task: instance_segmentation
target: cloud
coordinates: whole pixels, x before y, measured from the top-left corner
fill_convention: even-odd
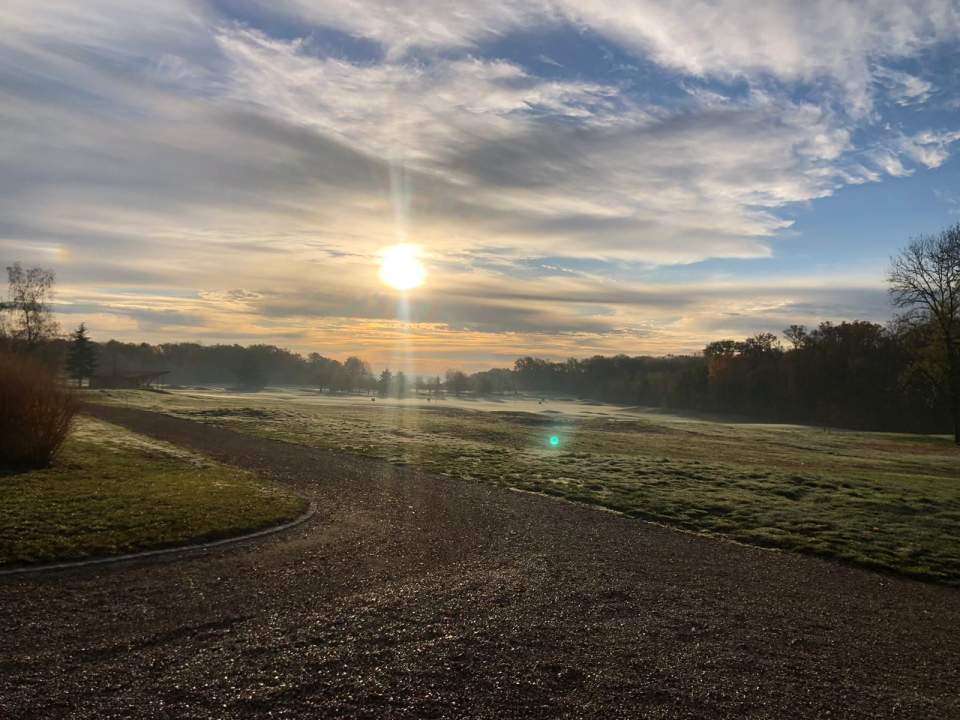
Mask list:
[[[939,167],[949,158],[951,145],[960,139],[960,131],[945,131],[925,130],[910,135],[902,134],[881,142],[868,151],[869,157],[877,167],[893,177],[905,177],[913,174],[915,169],[905,166],[904,161],[912,162],[930,169]]]
[[[878,179],[877,170],[897,175],[910,172],[889,151],[869,153],[873,169],[850,160],[851,130],[826,108],[756,89],[739,101],[715,97],[671,109],[641,104],[608,84],[540,80],[513,63],[472,59],[412,65],[390,61],[371,65],[312,55],[300,41],[279,41],[242,28],[221,30],[217,40],[232,63],[231,99],[243,105],[253,105],[281,121],[307,127],[403,169],[406,185],[392,188],[396,210],[405,224],[410,213],[438,226],[467,217],[477,220],[506,245],[564,244],[566,255],[621,257],[656,262],[691,262],[709,257],[762,257],[771,254],[766,240],[791,224],[770,211],[829,195],[842,185]],[[900,154],[924,163],[945,145],[900,146]],[[413,205],[397,200],[417,186]]]
[[[479,352],[501,353],[497,333],[559,353],[642,345],[653,350],[694,348],[710,333],[732,331],[732,316],[774,323],[815,309],[879,314],[858,289],[847,299],[824,291],[733,285],[626,287],[582,269],[592,261],[627,274],[712,259],[774,258],[799,209],[848,186],[915,174],[946,164],[960,131],[924,121],[923,106],[947,87],[924,69],[924,53],[958,34],[953,2],[753,3],[731,0],[690,4],[492,0],[488,2],[265,2],[245,16],[229,16],[230,3],[12,2],[0,9],[0,255],[57,267],[64,296],[128,337],[272,337],[329,343],[362,342],[382,354],[398,323],[394,301],[376,286],[376,257],[383,246],[410,239],[425,248],[432,284],[411,311],[433,353],[452,341]],[[527,58],[501,50],[524,37],[575,26],[583,43],[617,44],[651,73],[598,72],[533,43]],[[365,43],[361,50],[329,52],[323,33],[338,33]],[[893,107],[911,107],[909,127],[882,118]],[[283,35],[269,21],[286,14]]]
[[[761,324],[807,322],[846,317],[881,319],[889,315],[889,302],[884,289],[857,279],[840,277],[829,280],[809,278],[786,280],[769,278],[746,282],[680,283],[641,286],[634,282],[615,282],[603,277],[550,276],[530,281],[512,289],[492,275],[437,289],[426,289],[404,302],[386,291],[361,291],[346,284],[326,291],[296,290],[268,292],[249,310],[257,315],[306,322],[319,318],[411,323],[454,330],[535,335],[589,334],[597,336],[628,335],[638,338],[657,332],[696,347],[705,332],[737,328],[726,320],[740,315]]]
[[[898,153],[894,150],[887,148],[877,148],[869,152],[869,156],[875,165],[884,172],[893,177],[903,177],[912,175],[914,171],[905,167]]]
[[[758,4],[749,0],[724,0],[691,4],[642,1],[625,5],[609,0],[590,0],[570,4],[570,13],[587,26],[641,52],[650,53],[658,63],[689,75],[728,78],[769,76],[784,82],[814,83],[821,80],[831,81],[853,115],[865,113],[872,107],[871,81],[874,63],[912,55],[941,40],[955,38],[960,30],[960,14],[951,0],[936,0],[893,3],[876,0],[856,2],[819,2],[797,3],[786,0]]]
[[[91,303],[54,303],[53,310],[57,313],[63,315],[82,315],[101,314],[124,317],[135,321],[138,330],[148,332],[173,328],[178,329],[184,326],[199,327],[205,325],[205,317],[172,309],[158,310],[144,307]]]
[[[486,40],[495,39],[514,30],[558,22],[561,18],[560,8],[548,0],[493,0],[488,2],[396,0],[371,6],[366,0],[340,0],[336,2],[313,2],[309,0],[279,0],[269,3],[270,10],[286,12],[291,17],[322,27],[334,27],[352,35],[371,39],[382,45],[390,58],[399,57],[411,49],[445,49],[470,47]]]
[[[902,106],[916,105],[925,103],[935,92],[935,86],[931,82],[910,74],[881,66],[874,69],[873,74],[876,80],[885,87],[891,100]]]
[[[221,291],[200,291],[199,296],[206,300],[219,301],[237,303],[243,303],[261,299],[264,294],[240,288]]]
[[[901,152],[911,159],[928,168],[936,168],[943,164],[949,156],[949,146],[960,139],[960,131],[936,131],[926,130],[913,135],[900,138],[897,144]]]
[[[921,81],[885,67],[884,63],[913,55],[942,41],[955,39],[960,31],[960,11],[952,0],[916,0],[894,3],[887,0],[800,3],[778,0],[759,4],[750,0],[716,0],[711,2],[681,3],[658,0],[635,0],[627,4],[614,0],[494,0],[482,3],[460,1],[402,0],[382,4],[372,13],[364,0],[342,0],[336,3],[318,3],[305,0],[285,0],[278,5],[295,17],[322,26],[328,26],[381,43],[391,58],[400,58],[413,49],[439,50],[471,47],[522,29],[572,23],[621,44],[625,48],[685,75],[726,79],[771,77],[788,83],[829,81],[853,114],[868,113],[873,106],[873,82],[893,83],[897,97],[914,102],[928,90]]]
[[[879,172],[900,176],[912,173],[907,161],[934,168],[946,159],[952,134],[927,132],[886,142],[855,158],[850,126],[827,107],[757,88],[738,99],[700,95],[675,108],[643,103],[610,83],[546,80],[509,61],[465,58],[363,63],[316,55],[306,40],[283,40],[182,9],[132,26],[153,53],[121,70],[94,51],[83,61],[64,62],[63,53],[17,35],[17,48],[28,48],[42,77],[94,89],[101,101],[92,104],[68,95],[53,102],[19,94],[1,112],[18,139],[1,158],[10,217],[49,237],[122,238],[138,214],[182,218],[166,229],[155,245],[169,247],[169,236],[183,233],[183,244],[195,246],[196,228],[203,224],[216,243],[276,235],[267,229],[282,215],[300,220],[290,244],[305,236],[323,236],[328,252],[351,252],[360,241],[370,253],[391,234],[423,233],[432,245],[474,243],[477,236],[529,253],[562,247],[564,255],[617,258],[654,263],[693,262],[711,257],[765,257],[771,254],[770,239],[791,225],[777,210],[830,195],[845,184],[877,180]],[[478,27],[500,33],[531,16],[517,7],[498,7],[488,15],[436,16],[447,31],[416,42],[443,46],[478,41]],[[121,24],[104,19],[122,11],[113,6],[62,32],[68,45],[114,51]],[[349,27],[350,19],[365,14],[329,8],[317,11],[330,22],[388,43],[393,12],[421,12],[401,5],[386,10],[372,26]],[[804,75],[761,50],[754,63],[718,59],[709,67],[724,73],[769,66],[785,77]],[[156,29],[177,29],[177,45],[205,48],[192,62],[166,51]],[[711,55],[692,41],[685,43],[691,73]],[[592,26],[603,27],[607,11],[600,2],[582,11]],[[364,240],[343,229],[366,210]],[[53,204],[60,223],[33,221]],[[906,36],[918,29],[913,13],[901,18]],[[560,19],[562,7],[544,5],[534,11]],[[48,141],[64,126],[73,130],[54,147]],[[658,21],[668,37],[675,22],[669,13]],[[720,3],[714,14],[725,19],[734,9]],[[624,22],[640,23],[642,4]],[[129,40],[122,41],[125,53],[136,53]],[[753,24],[773,21],[761,12]],[[912,43],[903,38],[893,47],[904,49]],[[139,242],[151,246],[150,231]]]
[[[73,326],[82,316],[96,339],[108,336],[140,341],[147,332],[153,341],[276,342],[340,357],[361,351],[378,367],[409,361],[420,371],[441,371],[448,363],[480,368],[493,359],[530,352],[556,358],[618,352],[698,352],[709,339],[742,336],[763,330],[778,332],[792,322],[812,325],[824,319],[840,320],[853,317],[883,321],[889,313],[885,291],[857,277],[758,278],[752,282],[728,281],[643,284],[636,282],[613,282],[609,278],[565,275],[532,279],[512,290],[494,275],[483,275],[441,288],[430,288],[399,304],[397,296],[377,289],[364,290],[347,281],[323,290],[307,287],[241,291],[242,302],[225,301],[219,292],[202,291],[192,297],[152,295],[146,290],[122,289],[94,292],[67,286],[63,288],[73,299],[70,306],[57,305],[65,326]],[[398,341],[405,347],[402,359],[397,354]]]
[[[536,305],[519,306],[513,304],[473,298],[469,301],[445,298],[443,294],[419,296],[406,310],[398,310],[396,298],[385,295],[366,296],[362,301],[352,300],[341,295],[322,296],[297,293],[294,297],[268,299],[257,307],[257,312],[268,317],[297,318],[321,317],[410,322],[420,325],[441,325],[449,330],[465,330],[500,333],[548,334],[552,335],[576,333],[605,334],[622,330],[596,314],[585,317],[565,312],[557,313]]]
[[[545,54],[541,53],[542,54],[537,55],[536,59],[541,62],[545,64],[553,66],[558,68],[562,68],[563,64],[557,61]]]
[[[461,59],[427,63],[355,63],[332,57],[316,57],[302,41],[281,41],[244,28],[221,28],[216,37],[231,66],[230,98],[245,105],[253,105],[272,116],[340,138],[376,156],[427,168],[469,134],[491,139],[510,132],[516,125],[541,120],[580,119],[589,123],[596,107],[611,108],[618,92],[614,87],[579,81],[544,81],[532,76],[515,64],[500,60]]]

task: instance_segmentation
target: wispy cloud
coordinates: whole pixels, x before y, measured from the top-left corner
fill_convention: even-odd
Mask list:
[[[494,0],[485,3],[427,0],[423,2],[401,1],[378,5],[375,13],[364,0],[345,0],[335,3],[317,3],[304,0],[283,0],[276,5],[297,17],[322,26],[332,26],[380,42],[392,57],[401,57],[412,49],[469,48],[519,29],[572,22],[598,33],[669,68],[688,75],[720,77],[772,77],[791,82],[831,81],[854,112],[866,112],[872,107],[872,81],[892,74],[881,63],[910,56],[942,40],[955,40],[960,28],[960,12],[952,0],[916,0],[896,3],[883,0],[799,3],[781,0],[759,4],[748,0],[723,0],[695,4],[640,0],[626,4],[613,0]],[[909,94],[918,88],[916,84],[901,83]]]
[[[891,100],[901,106],[919,105],[925,103],[935,91],[935,86],[931,82],[908,73],[881,66],[873,69],[873,75],[885,88]]]

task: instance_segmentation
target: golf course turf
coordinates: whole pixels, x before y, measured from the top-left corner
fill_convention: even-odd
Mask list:
[[[960,451],[945,437],[841,431],[798,426],[693,419],[669,414],[597,404],[562,402],[370,402],[365,398],[331,398],[290,391],[252,394],[180,391],[167,394],[117,391],[91,394],[92,400],[153,410],[257,436],[382,459],[448,477],[489,483],[601,506],[631,516],[753,545],[783,549],[953,585],[960,584]]]

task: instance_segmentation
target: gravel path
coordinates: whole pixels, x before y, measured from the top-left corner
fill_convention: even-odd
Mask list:
[[[310,524],[266,540],[170,560],[0,581],[0,718],[12,718],[538,718],[960,718],[960,592],[827,563],[703,538],[542,497],[428,476],[372,460],[265,440],[134,409],[93,407],[94,415],[278,478],[314,500],[319,510]]]

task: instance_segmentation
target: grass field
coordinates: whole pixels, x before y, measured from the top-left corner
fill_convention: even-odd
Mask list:
[[[421,402],[319,397],[308,393],[280,392],[249,395],[182,391],[165,394],[125,391],[101,391],[90,400],[142,407],[270,438],[368,455],[454,477],[492,483],[598,505],[638,517],[746,543],[801,552],[960,586],[960,453],[946,437],[829,431],[805,427],[706,421],[659,413],[574,402]]]
[[[29,472],[0,474],[0,566],[69,560],[112,555],[222,538],[273,525],[297,516],[305,509],[305,502],[285,490],[238,469],[216,463],[204,457],[97,420],[80,417],[53,467]]]

